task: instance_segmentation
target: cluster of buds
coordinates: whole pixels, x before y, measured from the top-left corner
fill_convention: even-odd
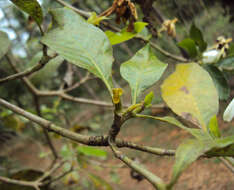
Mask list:
[[[175,18],[171,20],[165,20],[162,25],[161,29],[158,31],[158,32],[160,36],[160,33],[165,31],[165,33],[166,31],[168,35],[174,38],[176,37],[176,32],[175,25],[178,20],[179,19]]]
[[[226,53],[229,48],[229,44],[232,40],[232,38],[230,38],[226,39],[225,37],[221,36],[219,36],[216,41],[218,42],[215,44],[215,49],[223,51],[224,55],[223,53],[224,58],[226,55]]]
[[[109,8],[101,14],[98,16],[106,16],[106,17],[112,14],[112,13],[116,13],[116,21],[119,25],[122,21],[125,25],[128,20],[129,22],[128,29],[126,29],[130,32],[132,32],[134,29],[134,23],[137,19],[138,18],[137,13],[135,6],[131,1],[132,0],[115,0],[110,8]]]
[[[209,50],[203,53],[203,57],[202,62],[205,64],[211,64],[216,62],[222,57],[226,57],[227,51],[229,48],[229,44],[232,40],[232,38],[230,38],[226,39],[225,37],[221,36],[219,36],[216,41],[217,43],[212,46]]]

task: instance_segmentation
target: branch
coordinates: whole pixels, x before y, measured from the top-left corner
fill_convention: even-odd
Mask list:
[[[87,18],[91,16],[91,13],[89,12],[84,11],[77,8],[69,4],[62,0],[54,0],[56,1],[61,5],[67,7],[71,9],[75,12]]]
[[[220,158],[220,159],[227,168],[234,174],[234,165],[231,163],[231,159],[230,161],[228,157],[224,158],[226,157],[222,158]]]
[[[0,79],[0,84],[13,80],[27,76],[31,75],[33,73],[38,71],[44,67],[48,62],[48,61],[52,58],[48,56],[44,57],[44,55],[37,65],[26,70],[25,71],[14,74],[2,79]],[[7,60],[10,60],[9,55],[6,55]]]
[[[109,142],[111,149],[113,152],[116,158],[117,158],[123,162],[129,167],[141,175],[146,179],[157,189],[162,190],[166,190],[166,186],[162,179],[158,177],[154,174],[138,164],[139,163],[136,163],[125,155],[124,155],[119,151],[116,148],[115,144],[111,142]]]
[[[127,166],[135,171],[145,178],[148,181],[157,189],[162,190],[166,190],[166,185],[162,180],[162,179],[152,173],[129,158],[120,151],[117,148],[116,142],[116,138],[124,122],[131,118],[131,110],[130,112],[125,114],[120,114],[122,113],[121,106],[121,100],[119,103],[115,104],[114,119],[113,123],[109,131],[108,140],[109,145],[111,149],[114,154],[114,156],[126,164]],[[144,108],[144,106],[143,105],[142,108],[142,112]]]
[[[27,87],[33,96],[37,114],[39,116],[41,116],[41,112],[39,102],[39,98],[37,94],[37,90],[34,86],[25,75],[22,79],[21,77],[21,79],[23,82]],[[43,132],[45,136],[47,142],[50,148],[52,153],[53,153],[55,160],[55,162],[58,157],[58,155],[54,146],[51,140],[47,130],[45,129],[43,129]],[[14,60],[12,60],[12,57],[7,55],[7,59],[10,65],[15,72],[19,73],[19,71],[17,67],[14,63]],[[44,53],[45,57],[47,57],[47,55],[48,54]],[[47,52],[47,51],[45,48],[45,52]],[[42,46],[44,47],[46,48],[46,46]]]
[[[43,185],[42,184],[41,182],[36,182],[38,181],[32,182],[20,180],[11,179],[9,178],[0,176],[0,181],[4,183],[13,184],[23,186],[32,187],[37,190],[39,190],[39,186]]]
[[[57,134],[74,141],[85,145],[96,146],[109,146],[108,141],[108,136],[93,136],[83,135],[73,132],[61,127],[55,125],[51,123],[51,122],[31,113],[24,110],[0,98],[0,105],[1,105],[10,110],[36,123],[49,131],[55,132]],[[124,141],[119,139],[116,139],[116,145],[120,148],[124,148],[124,147],[150,153],[157,155],[166,156],[172,156],[176,153],[175,152],[174,150],[168,150],[140,145],[135,144],[131,142]]]
[[[41,189],[38,187],[41,187],[49,183],[47,182],[43,182],[46,178],[50,176],[57,170],[65,163],[65,161],[61,161],[55,164],[54,165],[50,170],[46,172],[39,178],[35,181],[27,181],[11,179],[9,178],[0,176],[0,181],[4,183],[8,183],[22,186],[32,187],[36,189],[37,190]]]
[[[47,142],[52,153],[54,157],[54,161],[56,161],[59,157],[56,150],[54,146],[47,130],[45,129],[43,129],[43,132],[45,136]],[[39,100],[38,95],[37,97],[34,93],[33,95],[34,97],[34,101],[36,109],[37,115],[41,117],[41,112]]]
[[[108,141],[108,136],[104,135],[105,136],[95,136],[83,135],[70,131],[66,129],[53,124],[49,121],[31,113],[24,110],[8,102],[1,98],[0,99],[0,105],[24,117],[46,129],[71,140],[85,145],[94,146],[109,146]],[[138,145],[134,143],[126,141],[124,141],[120,139],[116,139],[116,143],[117,147],[122,148],[129,148],[161,156],[174,156],[175,154],[175,150],[169,150],[142,145]],[[203,155],[200,157],[218,157],[223,155],[215,155],[215,154],[211,156]]]
[[[180,56],[174,55],[161,48],[156,44],[150,41],[151,46],[167,57],[168,57],[174,60],[182,62],[188,62],[188,60]],[[66,7],[69,7],[71,9],[75,12],[87,18],[92,15],[90,13],[79,9],[67,3],[62,0],[56,0],[58,3]],[[112,25],[112,24],[105,21],[102,21],[102,24],[106,27],[110,28],[113,31],[118,32],[122,31],[120,29]],[[142,36],[138,36],[134,37],[144,41],[146,43],[148,43],[147,39],[146,41]]]

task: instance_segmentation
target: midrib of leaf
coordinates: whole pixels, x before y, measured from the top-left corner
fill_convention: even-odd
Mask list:
[[[90,60],[91,64],[95,65],[94,66],[97,70],[99,74],[103,80],[103,81],[107,87],[109,92],[110,92],[110,93],[112,97],[112,90],[108,82],[100,69],[93,58],[92,57],[86,50],[85,52],[85,48],[82,45],[82,43],[80,47],[82,48],[79,48],[79,50],[81,53],[79,56],[86,58],[89,60]],[[74,50],[76,49],[69,47],[71,46],[67,46],[65,49],[64,46],[61,47],[63,48],[61,48],[64,54],[66,54],[67,57],[71,57],[72,56],[67,56],[69,55],[65,52],[69,52],[69,48],[72,55],[73,50],[70,49],[74,49]],[[86,55],[86,57],[82,55],[82,53]],[[85,64],[81,64],[83,63],[79,64],[85,66]],[[55,48],[54,50],[56,51]]]
[[[112,96],[112,90],[108,82],[102,72],[97,64],[93,58],[88,52],[83,49],[85,49],[81,44],[82,49],[81,50],[83,53],[87,55],[87,57],[90,61],[95,67],[103,80],[109,91]]]
[[[90,56],[91,60],[90,58],[91,61],[95,66],[102,78],[109,91],[112,97],[112,91],[111,87],[110,87],[108,82],[100,69],[96,63],[91,56]],[[89,53],[87,54],[90,55]]]
[[[134,94],[133,98],[134,96],[133,100],[133,104],[136,104],[137,96],[139,90],[139,86],[140,82],[142,79],[141,77],[138,77],[137,81],[136,79],[135,88],[137,90],[135,90]],[[142,73],[147,73],[152,71],[145,71]],[[140,74],[141,76],[141,73]]]
[[[136,104],[137,97],[137,93],[139,88],[139,80],[136,80],[135,87],[136,85],[134,94],[133,103],[131,104]]]

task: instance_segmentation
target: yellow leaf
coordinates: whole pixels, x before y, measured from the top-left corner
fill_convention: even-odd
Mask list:
[[[218,95],[217,91],[209,74],[201,67],[195,63],[191,63],[187,64],[178,64],[175,72],[168,77],[164,82],[161,87],[162,91],[162,96],[164,100],[171,109],[177,114],[201,128],[206,131],[206,128],[211,118],[212,117],[217,114],[219,104],[218,99]]]

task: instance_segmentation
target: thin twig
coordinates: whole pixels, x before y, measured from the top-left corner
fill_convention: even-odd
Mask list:
[[[113,108],[113,103],[109,103],[104,101],[94,100],[90,99],[73,97],[73,96],[66,94],[67,90],[61,89],[53,91],[41,91],[36,88],[30,81],[27,77],[23,76],[22,80],[30,91],[32,93],[39,97],[48,97],[57,96],[62,98],[66,100],[78,103],[82,103],[87,104],[94,105],[102,107]],[[18,68],[17,67],[14,62],[15,62],[12,57],[8,55],[8,61],[11,66],[15,72],[19,72]],[[156,105],[153,105],[152,108],[164,108],[165,106],[165,104],[160,104]],[[124,107],[128,107],[130,105],[128,104],[126,105],[124,105]],[[72,90],[73,89],[68,89],[68,91]],[[86,81],[84,81],[80,83],[84,83]],[[86,80],[85,78],[84,80]]]
[[[14,112],[28,119],[33,122],[37,123],[38,124],[42,127],[50,131],[52,131],[64,137],[79,143],[92,146],[108,146],[108,136],[91,136],[79,134],[53,124],[51,122],[31,113],[24,110],[0,98],[0,105],[1,105]],[[124,148],[122,147],[130,148],[142,151],[147,152],[158,155],[164,155],[169,156],[174,155],[174,151],[170,150],[166,150],[157,148],[149,147],[141,145],[137,145],[131,142],[121,141],[123,140],[117,139],[116,138],[116,143],[119,148]]]
[[[234,174],[234,167],[228,160],[224,158],[220,158],[220,159],[225,166]]]
[[[34,182],[19,180],[11,179],[9,178],[0,176],[0,181],[4,183],[13,184],[23,186],[32,187],[37,190],[40,188],[38,187],[42,185],[42,184],[41,182],[33,181]]]
[[[60,161],[54,164],[54,165],[50,170],[45,172],[43,175],[44,176],[42,176],[35,181],[40,182],[42,183],[46,178],[47,178],[57,171],[58,169],[62,167],[65,162],[63,159],[62,161]]]
[[[160,52],[167,57],[168,57],[174,60],[182,62],[188,62],[188,60],[180,56],[174,55],[161,48],[156,44],[155,43],[150,41],[151,46]],[[56,0],[58,3],[66,7],[68,7],[77,13],[87,18],[91,15],[90,13],[76,8],[71,5],[67,3],[62,0]],[[120,32],[121,31],[120,29],[105,21],[103,21],[102,24],[107,27],[116,32]],[[148,41],[141,36],[136,36],[135,38],[142,40],[147,43]]]
[[[11,81],[12,80],[13,80],[27,76],[28,76],[42,69],[48,62],[51,58],[49,57],[42,57],[44,58],[40,60],[38,64],[22,72],[21,72],[14,74],[2,79],[0,79],[0,84]],[[9,55],[6,55],[6,57],[9,61]]]
[[[46,139],[47,143],[48,144],[51,151],[54,157],[54,161],[56,161],[59,157],[57,152],[54,146],[47,130],[45,129],[43,129],[43,132]],[[42,116],[41,113],[39,99],[37,95],[33,94],[34,98],[35,105],[36,109],[37,115],[41,117]]]
[[[71,140],[85,145],[94,146],[109,146],[108,140],[108,136],[104,135],[105,136],[91,136],[79,134],[66,129],[58,126],[45,119],[24,110],[8,102],[1,98],[0,99],[0,105],[30,120],[31,121],[36,123],[42,127],[46,129],[64,137]],[[124,141],[120,139],[116,139],[116,143],[117,147],[122,148],[129,148],[162,156],[171,156],[175,155],[175,151],[173,150],[168,150],[141,145],[137,145],[131,142]],[[217,153],[210,156],[203,155],[200,157],[215,157],[222,156]],[[226,156],[234,156],[230,154]]]
[[[162,179],[157,176],[135,162],[129,158],[120,151],[118,149],[116,142],[116,138],[118,134],[120,131],[121,127],[124,123],[126,121],[130,118],[131,118],[132,113],[121,114],[122,110],[121,103],[120,101],[119,103],[115,104],[114,117],[113,123],[109,131],[108,136],[108,142],[111,149],[115,157],[117,158],[127,165],[127,166],[135,171],[141,175],[157,189],[164,190],[166,190],[166,185],[162,180]],[[139,112],[143,111],[144,107],[145,106],[142,106],[142,110],[139,110]]]
[[[71,9],[75,12],[87,18],[91,16],[91,13],[89,12],[84,11],[74,7],[74,6],[71,5],[62,0],[54,0],[56,1],[61,5],[67,7]]]
[[[23,82],[28,88],[32,95],[33,95],[36,109],[38,116],[41,116],[40,106],[39,101],[39,97],[37,93],[37,89],[34,86],[28,79],[26,76],[25,76],[20,79],[23,81]],[[43,132],[45,136],[47,142],[55,159],[54,158],[55,162],[58,157],[58,155],[50,137],[47,130],[45,129],[43,129]],[[11,56],[9,56],[8,54],[7,59],[10,65],[15,72],[19,73],[19,71],[17,67],[14,62],[14,61]]]

